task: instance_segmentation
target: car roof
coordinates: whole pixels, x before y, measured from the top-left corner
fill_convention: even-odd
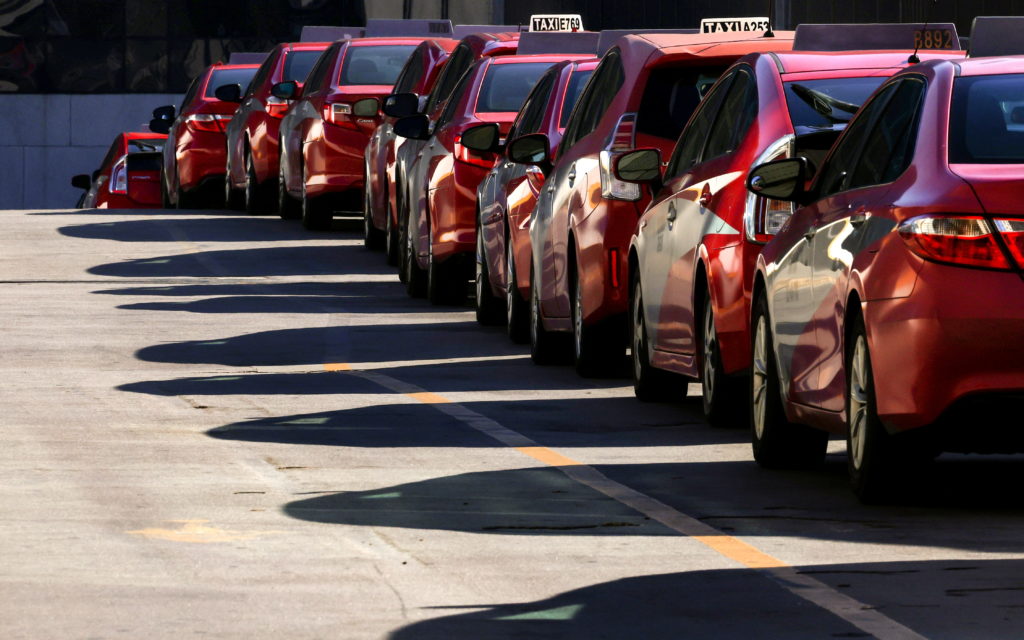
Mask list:
[[[665,55],[717,56],[740,55],[768,48],[773,49],[784,43],[791,44],[795,31],[775,31],[775,38],[767,38],[760,32],[751,32],[678,34],[660,33],[648,33],[627,35],[618,41],[619,49],[628,49],[639,54],[643,52],[658,53]]]
[[[547,62],[551,63],[585,61],[596,61],[593,55],[584,54],[547,53],[549,54],[512,55],[489,58],[490,64],[517,64],[533,62]]]
[[[209,71],[220,70],[254,69],[258,69],[262,64],[237,64],[215,63],[209,69]]]
[[[894,51],[819,52],[801,51],[776,52],[769,54],[774,58],[781,73],[795,73],[849,69],[877,69],[907,66],[912,50]],[[944,52],[926,51],[919,51],[917,55],[921,61],[939,60],[962,57],[965,53],[953,51]]]
[[[151,132],[124,132],[123,134],[125,141],[128,141],[138,139],[166,139],[168,134],[162,134]]]
[[[286,50],[284,51],[303,50],[310,50],[325,49],[330,46],[333,42],[293,42],[289,43],[281,43],[275,48]]]
[[[358,38],[347,40],[349,47],[375,46],[394,45],[417,45],[425,40],[425,38],[412,36],[404,37],[399,37],[394,37]]]
[[[985,57],[971,58],[955,61],[958,68],[958,76],[969,76],[1024,73],[1024,56],[1007,56],[1005,57]]]

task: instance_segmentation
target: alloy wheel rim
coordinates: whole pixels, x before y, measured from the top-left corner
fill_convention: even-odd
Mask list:
[[[573,321],[574,347],[577,359],[581,356],[582,350],[582,312],[581,287],[577,279],[574,286]]]
[[[710,402],[714,396],[714,379],[715,373],[714,352],[716,341],[714,324],[710,301],[709,301],[705,309],[704,320],[703,343],[703,362],[702,371],[703,375],[702,386],[705,399]]]
[[[530,334],[532,344],[537,345],[539,334],[539,325],[541,321],[540,316],[538,295],[531,286],[530,317]]]
[[[476,259],[475,270],[476,274],[475,281],[475,285],[476,303],[478,308],[482,308],[484,287],[482,262],[483,258],[483,249],[482,240],[479,230],[477,234],[476,251]]]
[[[853,352],[849,390],[849,415],[850,451],[853,467],[858,470],[862,467],[866,443],[867,417],[867,375],[866,346],[863,336],[858,336]]]
[[[511,327],[513,320],[513,293],[516,287],[514,271],[513,255],[510,238],[506,238],[506,263],[505,267],[506,277],[506,308],[507,324]]]
[[[765,429],[767,400],[768,372],[767,334],[767,323],[764,316],[759,316],[755,330],[754,353],[752,372],[752,401],[755,433],[758,439],[763,438]]]

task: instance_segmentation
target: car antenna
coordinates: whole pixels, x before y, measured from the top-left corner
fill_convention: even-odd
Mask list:
[[[908,59],[908,64],[917,64],[921,61],[918,55],[917,56],[920,46],[923,41],[923,35],[927,30],[930,19],[931,8],[937,4],[939,0],[933,0],[926,8],[926,12],[924,26],[922,30],[922,33],[917,42],[913,53]]]
[[[772,25],[774,20],[774,7],[775,3],[774,0],[769,0],[768,5],[768,20],[767,29],[763,37],[768,38],[774,38],[775,35],[772,29]]]

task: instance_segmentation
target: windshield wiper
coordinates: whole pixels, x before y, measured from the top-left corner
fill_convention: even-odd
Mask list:
[[[811,106],[819,113],[835,123],[847,122],[849,118],[840,118],[832,115],[833,109],[853,114],[859,110],[860,105],[843,101],[800,84],[792,83],[790,87],[799,98]]]

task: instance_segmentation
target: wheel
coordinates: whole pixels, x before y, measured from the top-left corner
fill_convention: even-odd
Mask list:
[[[485,258],[482,231],[479,227],[477,231],[475,268],[475,296],[476,318],[478,323],[485,326],[501,324],[505,318],[505,312],[502,299],[494,295],[491,286],[488,266]]]
[[[301,205],[288,193],[284,173],[283,164],[279,172],[278,185],[278,212],[281,218],[288,220],[300,219],[302,214],[301,209]]]
[[[536,364],[541,365],[558,364],[562,359],[562,345],[558,335],[548,331],[544,328],[540,310],[539,292],[531,268],[530,303],[529,325],[530,331],[531,359]]]
[[[895,471],[901,458],[897,449],[897,438],[888,434],[878,417],[870,354],[868,349],[865,330],[862,318],[858,317],[853,327],[847,353],[846,367],[847,375],[847,436],[848,470],[852,488],[855,494],[863,503],[880,503],[894,489]]]
[[[323,198],[315,198],[308,195],[306,189],[307,178],[305,165],[303,165],[302,182],[301,213],[301,218],[303,227],[309,230],[320,231],[330,230],[332,225],[333,212]]]
[[[386,263],[391,266],[395,266],[399,264],[400,251],[401,247],[399,235],[392,218],[392,212],[390,202],[390,198],[386,196],[386,214],[385,245]]]
[[[190,194],[189,194],[180,186],[180,182],[176,182],[176,209],[193,209],[197,208]]]
[[[745,405],[741,379],[726,375],[722,366],[711,295],[708,291],[705,300],[701,330],[701,341],[700,360],[703,408],[706,419],[713,425],[722,426],[742,423]]]
[[[175,208],[175,204],[171,203],[169,194],[167,188],[165,179],[163,174],[161,174],[160,184],[161,200],[161,204],[162,208],[167,209]]]
[[[407,239],[405,255],[404,259],[406,268],[405,273],[405,282],[408,294],[412,297],[424,297],[427,292],[427,273],[419,266],[412,241],[411,236],[407,233]]]
[[[808,467],[820,463],[826,453],[828,436],[826,432],[808,426],[795,424],[788,421],[784,410],[767,306],[767,301],[762,294],[755,302],[753,321],[752,354],[753,358],[752,373],[750,377],[750,420],[754,458],[760,465],[769,468],[791,468]]]
[[[621,366],[625,353],[625,349],[620,336],[609,330],[609,325],[585,325],[583,321],[584,312],[582,294],[583,289],[579,281],[578,268],[572,274],[570,282],[570,292],[574,365],[577,373],[585,378],[605,375]]]
[[[635,278],[631,298],[631,357],[634,392],[637,399],[643,402],[650,402],[674,400],[684,397],[688,382],[681,377],[664,370],[653,367],[649,360],[649,348],[640,281],[639,278]]]
[[[225,207],[229,210],[234,210],[239,211],[244,209],[244,194],[241,190],[236,189],[231,186],[231,169],[229,164],[226,169],[225,177],[224,192]]]
[[[530,341],[530,311],[528,302],[524,300],[517,286],[518,281],[514,258],[514,253],[510,235],[506,235],[506,312],[507,332],[510,339],[516,343],[525,343]]]
[[[434,257],[431,246],[428,260],[427,279],[427,298],[433,305],[456,305],[462,303],[465,297],[466,284],[462,277],[462,270],[450,262],[440,262]]]
[[[363,239],[365,248],[372,250],[379,250],[384,248],[385,237],[383,233],[374,226],[372,214],[372,207],[368,182],[367,180],[367,187],[364,191],[364,204],[363,219],[364,223],[363,227],[364,235]]]

